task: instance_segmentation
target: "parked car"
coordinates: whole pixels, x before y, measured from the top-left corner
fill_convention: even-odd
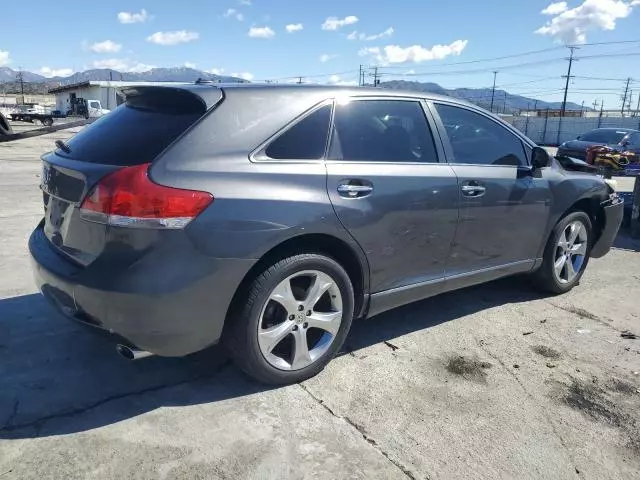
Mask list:
[[[590,131],[578,136],[576,140],[572,140],[562,143],[558,148],[557,155],[568,156],[584,160],[586,159],[588,147],[599,145],[606,145],[621,151],[630,151],[640,153],[640,131],[626,128],[598,128]]]
[[[577,285],[591,257],[606,255],[621,223],[622,203],[600,176],[565,168],[519,132],[486,111],[453,98],[422,93],[318,86],[232,86],[192,85],[178,87],[136,87],[124,90],[126,102],[41,158],[45,216],[28,240],[37,282],[44,296],[67,316],[117,337],[120,353],[132,359],[150,355],[183,356],[222,342],[242,369],[260,381],[277,384],[298,382],[318,373],[340,349],[354,318],[371,316],[429,296],[515,274],[528,274],[536,287],[560,295]]]

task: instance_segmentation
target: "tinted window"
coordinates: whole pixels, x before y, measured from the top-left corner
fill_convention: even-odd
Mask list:
[[[433,138],[420,103],[409,101],[387,100],[366,100],[362,101],[353,101],[336,107],[334,144],[331,150],[333,159],[356,161],[407,162],[437,162],[438,160]]]
[[[271,158],[276,159],[319,159],[324,156],[328,134],[331,112],[331,105],[326,105],[308,115],[273,141],[266,149],[266,155]]]
[[[518,137],[497,123],[480,114],[464,109],[441,104],[435,104],[448,135],[453,151],[455,163],[490,165],[509,165],[514,166],[527,164],[523,145]]]
[[[626,131],[621,131],[613,129],[598,129],[585,133],[580,136],[580,140],[585,141],[591,142],[595,142],[607,144],[617,144],[629,133]]]
[[[204,114],[206,107],[199,98],[188,92],[176,90],[171,93],[163,93],[153,92],[141,95],[132,95],[127,98],[127,102],[82,130],[66,143],[70,146],[69,154],[57,149],[58,155],[86,162],[115,165],[135,165],[151,162],[169,145]]]
[[[640,148],[640,133],[633,133],[629,138],[629,142],[628,147],[636,149]]]

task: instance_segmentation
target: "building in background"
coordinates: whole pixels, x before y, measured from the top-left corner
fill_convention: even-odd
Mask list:
[[[126,87],[139,86],[173,86],[186,84],[186,82],[162,82],[108,81],[85,81],[83,82],[61,86],[50,89],[49,93],[55,95],[55,109],[65,113],[73,109],[73,105],[80,101],[96,100],[100,101],[102,108],[112,110],[124,102],[124,98],[119,89]]]

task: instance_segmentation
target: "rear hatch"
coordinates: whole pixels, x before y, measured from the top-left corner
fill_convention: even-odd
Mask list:
[[[78,264],[85,266],[93,262],[109,245],[120,250],[130,250],[135,249],[127,235],[117,235],[117,229],[107,221],[90,221],[85,214],[81,214],[81,207],[87,198],[92,198],[105,193],[100,184],[114,172],[151,163],[171,144],[200,119],[208,109],[207,101],[195,93],[184,89],[160,87],[144,87],[123,90],[127,101],[112,112],[89,125],[66,143],[57,142],[58,149],[43,156],[41,183],[45,210],[44,233],[52,245],[60,252]]]

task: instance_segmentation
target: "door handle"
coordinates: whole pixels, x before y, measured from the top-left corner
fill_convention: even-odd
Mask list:
[[[360,185],[344,184],[340,184],[337,188],[338,193],[342,196],[348,198],[360,198],[368,195],[373,192],[373,186],[369,185]]]
[[[460,187],[463,195],[470,197],[480,197],[486,193],[486,187],[479,185],[464,185]]]

